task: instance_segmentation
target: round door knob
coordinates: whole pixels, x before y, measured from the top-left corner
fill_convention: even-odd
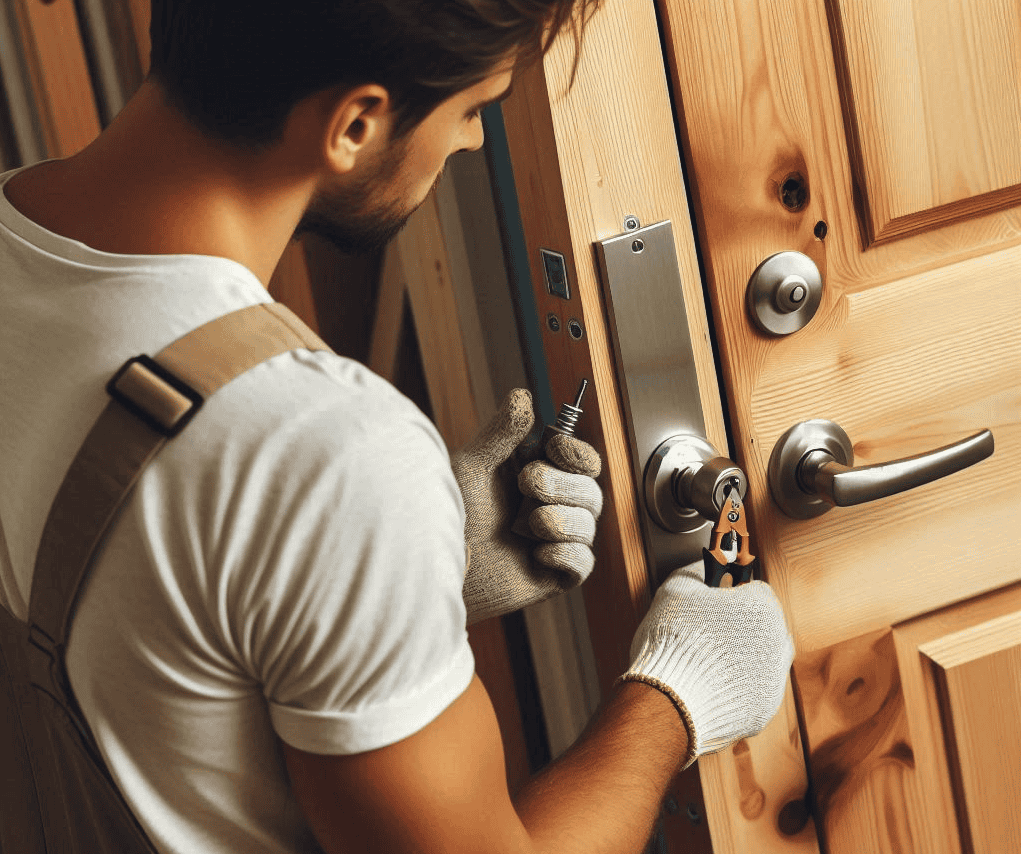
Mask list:
[[[720,456],[709,442],[695,435],[685,434],[672,437],[663,442],[652,455],[646,467],[644,482],[647,511],[659,526],[672,533],[689,533],[703,527],[707,521],[716,521],[729,491],[736,488],[742,499],[747,491],[747,479],[743,471],[730,459]]]
[[[748,312],[758,328],[768,334],[777,336],[788,335],[801,329],[808,324],[818,311],[822,296],[822,279],[817,267],[810,257],[795,251],[784,251],[770,256],[760,264],[752,274],[746,294]]]

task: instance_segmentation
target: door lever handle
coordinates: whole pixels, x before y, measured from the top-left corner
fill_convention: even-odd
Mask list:
[[[798,519],[814,518],[835,506],[847,507],[879,499],[940,479],[972,465],[992,455],[994,448],[994,436],[987,428],[967,438],[931,451],[898,460],[854,468],[852,444],[845,431],[833,421],[816,419],[796,424],[780,437],[771,454],[768,472],[771,491],[777,504],[786,515]]]

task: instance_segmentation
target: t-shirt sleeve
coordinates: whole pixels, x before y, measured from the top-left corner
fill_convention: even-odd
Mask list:
[[[285,742],[301,750],[323,754],[346,754],[371,750],[405,738],[427,725],[465,691],[474,673],[474,660],[467,640],[465,608],[461,596],[465,561],[463,504],[442,442],[432,425],[406,401],[393,412],[352,415],[324,405],[290,419],[261,452],[255,467],[273,475],[256,479],[259,499],[239,493],[236,501],[258,500],[258,512],[241,514],[256,524],[244,562],[234,574],[229,619],[234,646],[246,670],[262,685],[274,729]]]

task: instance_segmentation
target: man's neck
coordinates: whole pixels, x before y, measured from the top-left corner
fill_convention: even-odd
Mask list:
[[[114,121],[93,143],[74,157],[33,167],[11,180],[5,189],[9,200],[21,213],[49,230],[102,251],[123,254],[200,254],[229,258],[246,266],[266,285],[314,190],[312,181],[286,162],[282,147],[252,155],[202,136],[166,103],[160,89],[148,80]]]

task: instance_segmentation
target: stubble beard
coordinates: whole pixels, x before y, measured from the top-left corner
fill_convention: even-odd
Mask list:
[[[403,228],[422,202],[411,205],[406,198],[407,191],[399,186],[401,168],[406,154],[405,146],[398,146],[364,179],[353,185],[319,192],[312,198],[295,231],[295,238],[307,233],[320,236],[344,252],[354,254],[380,253]],[[438,174],[433,190],[441,178]]]

